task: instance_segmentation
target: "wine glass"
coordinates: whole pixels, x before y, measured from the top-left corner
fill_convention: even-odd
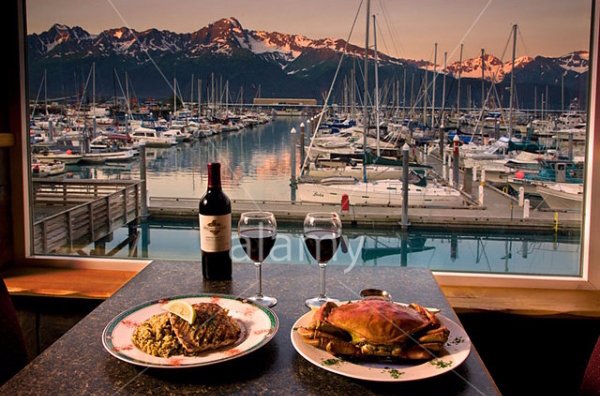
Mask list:
[[[308,213],[305,218],[303,227],[304,231],[304,240],[309,252],[319,265],[320,271],[320,279],[321,291],[318,297],[308,299],[304,302],[308,308],[317,308],[329,301],[337,301],[326,296],[326,273],[325,271],[327,263],[334,255],[340,243],[342,232],[342,225],[339,216],[333,212],[316,212],[314,213]]]
[[[272,213],[268,212],[256,211],[258,212],[248,212],[242,213],[238,225],[238,235],[242,246],[246,253],[255,264],[258,283],[258,293],[248,299],[256,303],[267,307],[271,307],[277,304],[277,299],[273,297],[262,295],[262,275],[261,264],[269,254],[276,240],[277,228],[275,217]]]

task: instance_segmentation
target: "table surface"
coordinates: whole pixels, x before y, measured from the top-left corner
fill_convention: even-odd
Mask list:
[[[202,280],[200,263],[191,262],[154,261],[114,295],[99,306],[1,388],[0,394],[41,394],[50,391],[60,394],[88,394],[101,395],[150,393],[239,394],[393,394],[496,395],[499,391],[474,347],[466,361],[456,369],[435,377],[417,381],[394,383],[378,383],[352,379],[329,372],[312,364],[299,355],[291,344],[290,331],[294,322],[307,311],[303,300],[318,294],[318,267],[305,265],[265,264],[263,270],[263,291],[278,298],[279,302],[273,309],[280,319],[280,330],[271,342],[256,352],[228,362],[206,367],[171,370],[152,369],[131,365],[115,358],[103,348],[101,340],[102,331],[109,321],[123,311],[144,302],[170,296],[210,292],[242,296],[255,293],[255,270],[251,264],[234,264],[233,281],[211,282]],[[417,302],[421,305],[439,307],[443,315],[456,322],[460,323],[429,270],[416,268],[388,268],[356,267],[344,273],[346,268],[331,265],[327,268],[328,294],[338,299],[356,299],[362,288],[380,288],[390,291],[396,301]]]

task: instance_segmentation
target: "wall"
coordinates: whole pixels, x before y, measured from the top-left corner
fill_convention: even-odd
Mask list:
[[[12,243],[12,233],[10,232],[12,228],[11,203],[9,162],[8,157],[8,149],[4,148],[0,148],[0,268],[3,268],[7,266],[11,263],[13,258]]]

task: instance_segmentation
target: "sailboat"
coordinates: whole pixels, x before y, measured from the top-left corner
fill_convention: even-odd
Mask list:
[[[370,1],[367,0],[367,12],[364,78],[363,128],[362,159],[362,178],[354,175],[348,175],[328,177],[316,182],[304,182],[298,183],[297,198],[303,202],[340,203],[344,195],[348,196],[352,204],[367,205],[375,205],[400,206],[404,205],[403,198],[403,182],[397,178],[388,178],[380,180],[369,180],[369,175],[374,173],[369,171],[368,139],[369,116],[367,102],[368,92],[368,59],[369,41],[368,37],[370,14]],[[409,183],[408,193],[410,205],[427,206],[440,206],[459,207],[464,205],[464,200],[460,192],[450,187],[442,186],[437,184],[417,185]],[[312,149],[315,137],[309,147]]]

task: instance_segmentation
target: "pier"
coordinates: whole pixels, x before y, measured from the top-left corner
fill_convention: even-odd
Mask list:
[[[141,198],[144,183],[140,181],[45,179],[33,179],[33,197],[35,217],[33,224],[33,245],[35,254],[61,253],[70,252],[80,246],[95,242],[97,254],[105,254],[103,248],[106,238],[110,239],[113,231],[127,225],[129,226],[129,240],[138,236],[134,226],[142,213],[143,207]],[[124,241],[125,245],[132,241]]]
[[[550,232],[559,231],[563,232],[578,231],[581,225],[580,213],[562,213],[558,215],[559,220],[557,225],[554,212],[532,211],[529,218],[523,218],[523,210],[510,198],[488,186],[486,190],[486,207],[471,206],[460,208],[418,207],[409,206],[409,227],[420,227],[455,229],[496,229],[507,228],[513,230]],[[400,227],[402,208],[397,206],[373,207],[369,206],[351,205],[348,211],[341,211],[341,205],[265,200],[232,200],[232,211],[234,218],[244,211],[267,210],[275,214],[276,218],[281,221],[302,222],[306,213],[313,211],[331,211],[338,212],[343,222],[348,225],[367,227]],[[150,197],[148,210],[151,218],[194,218],[198,216],[199,198]]]

